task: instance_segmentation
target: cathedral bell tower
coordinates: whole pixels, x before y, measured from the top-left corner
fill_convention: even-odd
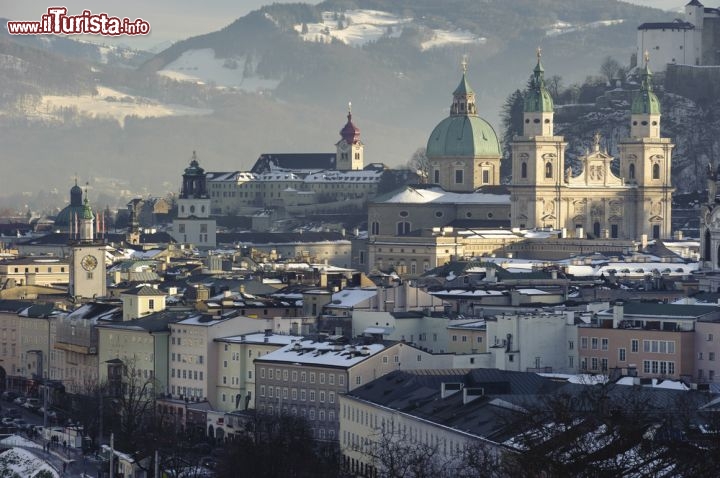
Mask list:
[[[341,140],[336,143],[337,154],[336,159],[336,169],[340,171],[357,170],[362,170],[364,166],[364,145],[360,140],[360,130],[352,123],[351,103],[348,103],[348,107],[347,122],[340,132]]]
[[[652,74],[649,68],[649,55],[645,52],[644,65],[640,72],[641,84],[632,101],[631,114],[630,137],[619,142],[620,158],[620,174],[628,184],[637,184],[637,207],[635,220],[635,228],[638,236],[644,235],[649,239],[671,238],[671,197],[674,190],[671,185],[671,157],[674,146],[669,138],[661,138],[660,133],[661,105],[653,90]]]
[[[565,182],[564,159],[566,143],[563,137],[554,136],[554,105],[552,97],[546,87],[544,77],[544,69],[541,62],[541,49],[537,50],[537,60],[524,101],[523,122],[523,132],[521,136],[516,136],[511,143],[512,159],[511,202],[511,219],[512,227],[525,228],[554,228],[558,229],[563,228],[560,191]]]
[[[105,241],[101,238],[104,233],[104,225],[103,214],[95,215],[90,207],[86,191],[82,207],[79,212],[73,215],[70,235],[71,259],[69,291],[70,295],[76,299],[101,297],[106,295]]]

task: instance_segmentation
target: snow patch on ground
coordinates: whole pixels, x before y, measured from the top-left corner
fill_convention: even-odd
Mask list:
[[[570,23],[562,21],[559,21],[549,27],[546,31],[546,36],[555,36],[580,31],[616,25],[624,23],[625,19],[617,19],[613,20],[598,21],[580,25],[574,25]]]
[[[161,75],[179,81],[186,81],[201,84],[213,84],[220,87],[236,88],[244,91],[255,92],[266,90],[274,90],[279,84],[281,80],[260,78],[254,75],[255,65],[244,56],[236,58],[217,58],[212,48],[185,51],[179,58],[165,66],[163,70],[157,72]]]
[[[386,12],[374,10],[357,9],[340,12],[322,12],[322,22],[305,24],[306,31],[301,23],[293,27],[304,41],[327,43],[334,41],[340,41],[348,45],[358,47],[385,37],[399,37],[405,27],[414,23],[412,18],[402,17]],[[422,42],[421,49],[425,50],[452,45],[473,44],[483,44],[488,40],[467,31],[429,30],[429,40]]]
[[[454,45],[483,44],[487,42],[487,38],[478,36],[468,31],[459,30],[455,31],[437,30],[433,30],[433,37],[429,40],[421,43],[421,49],[424,51],[429,49]]]
[[[142,118],[155,117],[211,114],[212,110],[196,108],[173,104],[164,104],[152,99],[129,95],[107,87],[97,86],[98,95],[63,96],[51,95],[44,96],[34,112],[29,115],[44,118],[63,117],[59,110],[69,108],[76,108],[78,112],[84,115],[100,118],[111,118],[116,120],[123,126],[126,117],[133,116]]]
[[[0,454],[0,472],[9,473],[9,476],[33,477],[37,476],[40,472],[44,472],[55,478],[59,478],[58,473],[47,463],[30,452],[20,448],[12,448]]]

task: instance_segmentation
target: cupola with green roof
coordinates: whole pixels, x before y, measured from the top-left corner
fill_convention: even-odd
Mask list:
[[[653,90],[652,81],[652,73],[649,67],[649,55],[646,51],[644,65],[640,73],[640,88],[634,95],[631,107],[631,137],[637,137],[660,138],[660,128],[661,106],[660,102]]]
[[[440,185],[448,191],[472,191],[484,185],[499,184],[499,167],[501,151],[497,136],[491,125],[477,114],[476,95],[467,79],[467,61],[463,59],[463,74],[459,84],[453,93],[453,101],[450,108],[450,115],[439,123],[430,134],[427,145],[427,154],[431,167],[431,181]]]
[[[540,136],[554,136],[553,127],[554,105],[552,97],[546,87],[544,76],[544,69],[541,62],[541,48],[537,49],[537,64],[533,71],[528,90],[526,92],[524,101],[523,130],[523,136],[529,137]]]

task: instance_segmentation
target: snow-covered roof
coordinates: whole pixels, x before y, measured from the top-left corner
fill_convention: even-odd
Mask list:
[[[260,332],[258,333],[254,333],[224,337],[216,339],[218,341],[233,343],[265,343],[273,345],[288,345],[301,338],[301,337],[291,335],[271,334],[267,335],[264,333]]]
[[[328,342],[318,342],[311,340],[300,340],[255,359],[256,364],[266,362],[274,363],[282,362],[305,365],[323,366],[348,369],[381,352],[387,348],[384,344],[354,345],[338,345]]]
[[[509,194],[490,194],[478,192],[460,193],[444,191],[442,188],[434,187],[423,189],[418,189],[408,186],[389,197],[377,202],[383,203],[428,204],[509,204],[510,200]]]
[[[332,295],[331,302],[326,306],[334,308],[351,308],[377,295],[377,291],[374,287],[370,289],[345,289]]]

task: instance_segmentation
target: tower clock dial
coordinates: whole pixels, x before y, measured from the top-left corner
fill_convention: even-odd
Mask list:
[[[81,265],[86,271],[90,271],[94,270],[97,266],[98,265],[98,261],[94,256],[90,255],[85,255],[81,260]]]

